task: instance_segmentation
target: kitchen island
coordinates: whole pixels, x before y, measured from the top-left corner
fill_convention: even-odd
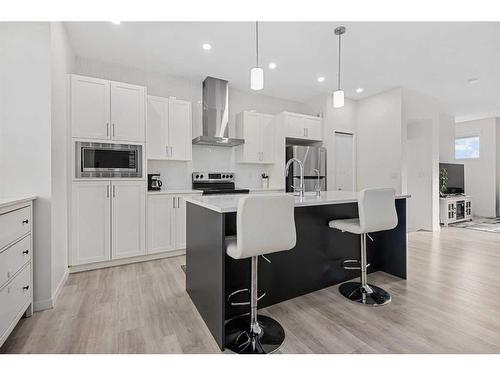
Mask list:
[[[295,220],[297,236],[296,246],[291,250],[267,255],[269,262],[261,257],[259,269],[259,289],[267,294],[259,301],[259,309],[358,277],[360,271],[346,270],[342,267],[343,260],[360,258],[360,236],[335,230],[328,226],[329,220],[358,217],[357,196],[356,192],[338,191],[323,191],[319,197],[314,193],[308,193],[303,197],[296,196],[295,207]],[[187,199],[186,290],[220,348],[224,351],[224,325],[226,320],[249,311],[249,306],[231,306],[231,302],[249,301],[249,294],[241,293],[228,302],[228,296],[235,291],[250,287],[250,259],[235,260],[226,255],[225,236],[236,236],[236,213],[239,199],[247,195],[216,195],[212,196],[194,196]],[[394,229],[371,234],[373,241],[367,240],[367,257],[370,264],[369,272],[380,271],[405,279],[407,274],[406,199],[409,195],[396,195],[396,206],[398,225]]]

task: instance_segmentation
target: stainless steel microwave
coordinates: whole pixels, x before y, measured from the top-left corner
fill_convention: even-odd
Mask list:
[[[142,177],[142,145],[119,144],[88,142],[75,142],[76,162],[75,170],[77,178],[138,178]]]

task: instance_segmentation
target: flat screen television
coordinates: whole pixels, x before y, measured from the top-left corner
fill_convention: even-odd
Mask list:
[[[446,181],[446,188],[443,193],[446,194],[463,194],[465,189],[464,176],[464,164],[441,163],[439,164],[440,174],[440,188],[441,186],[441,177],[444,171],[446,171],[444,174],[447,176]]]

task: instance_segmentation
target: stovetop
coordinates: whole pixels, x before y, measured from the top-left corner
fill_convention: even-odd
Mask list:
[[[192,188],[196,190],[202,190],[204,195],[227,194],[248,194],[250,189],[235,188],[235,174],[232,172],[193,172],[192,177]]]

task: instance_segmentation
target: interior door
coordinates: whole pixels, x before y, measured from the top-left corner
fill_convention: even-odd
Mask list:
[[[145,193],[145,183],[142,181],[112,181],[112,259],[116,259],[141,255],[145,254]]]
[[[147,147],[146,147],[148,158],[153,159],[159,159],[166,158],[169,154],[169,150],[167,149],[169,141],[168,138],[168,107],[169,109],[168,99],[159,97],[148,96],[147,113],[148,113],[147,130]]]
[[[335,190],[340,190],[355,191],[354,177],[355,175],[354,139],[354,135],[349,133],[335,132],[334,136],[335,138],[334,145],[335,149],[334,153],[335,163]]]
[[[144,142],[145,138],[145,87],[117,82],[111,82],[111,127],[112,139],[123,141],[127,141]]]
[[[174,223],[174,196],[161,194],[162,195],[149,195],[148,200],[147,242],[147,251],[149,254],[154,253],[172,250],[175,248],[175,235],[174,230],[176,229]]]
[[[110,185],[109,181],[98,181],[96,182],[80,182],[72,184],[71,227],[71,254],[70,265],[78,265],[110,260]]]
[[[274,155],[275,133],[275,129],[272,122],[274,116],[266,115],[260,115],[260,126],[261,152],[262,154],[261,161],[267,163],[274,163]]]
[[[171,159],[180,160],[191,160],[191,155],[190,151],[191,149],[192,117],[191,102],[174,99],[169,99],[168,121],[169,135],[170,157]]]
[[[71,75],[71,122],[72,136],[75,137],[97,139],[110,139],[110,82],[105,80],[75,75]]]

